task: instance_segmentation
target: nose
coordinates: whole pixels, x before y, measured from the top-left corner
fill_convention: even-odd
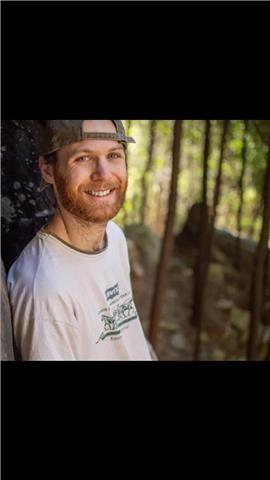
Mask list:
[[[105,159],[100,159],[96,161],[93,171],[91,173],[91,180],[101,180],[99,179],[105,180],[109,179],[111,175],[110,174],[109,166],[107,160]]]

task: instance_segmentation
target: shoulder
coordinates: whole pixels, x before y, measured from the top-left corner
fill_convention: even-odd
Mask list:
[[[113,240],[117,240],[126,243],[126,238],[124,233],[120,227],[114,222],[113,221],[109,221],[107,225],[107,232],[110,238],[111,237]]]
[[[32,287],[33,283],[43,257],[44,250],[44,246],[42,242],[37,235],[26,245],[26,246],[23,250],[19,256],[14,262],[8,271],[7,280],[9,290],[13,288],[16,285],[21,285],[25,288]]]

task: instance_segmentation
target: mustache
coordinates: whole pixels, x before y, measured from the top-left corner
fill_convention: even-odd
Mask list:
[[[83,190],[96,190],[100,189],[101,190],[105,190],[120,189],[122,184],[121,182],[109,182],[105,183],[94,183],[91,185],[89,185],[89,184],[83,187]]]

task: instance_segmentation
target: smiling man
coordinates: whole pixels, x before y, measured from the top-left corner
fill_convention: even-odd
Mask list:
[[[117,120],[59,120],[46,122],[43,141],[44,147],[39,163],[42,176],[41,189],[53,188],[57,205],[55,214],[51,221],[40,229],[10,269],[8,276],[8,286],[12,309],[15,345],[22,360],[152,360],[133,299],[127,246],[125,236],[119,227],[112,221],[123,204],[128,181],[127,175],[126,154],[127,143],[135,141],[126,135],[122,122]]]

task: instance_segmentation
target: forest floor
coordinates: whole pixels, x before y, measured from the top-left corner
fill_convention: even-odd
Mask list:
[[[202,325],[200,355],[199,360],[245,360],[247,344],[249,317],[248,305],[249,299],[249,284],[245,275],[241,275],[228,261],[222,262],[213,261],[210,267],[208,283],[206,289],[206,298],[205,313]],[[159,360],[194,360],[194,354],[195,330],[190,321],[192,303],[193,273],[191,266],[191,257],[183,255],[178,255],[174,252],[171,268],[169,269],[167,285],[159,324],[157,344],[155,350]],[[147,336],[149,325],[149,313],[152,299],[155,270],[148,268],[141,277],[133,276],[132,281],[135,303],[144,329]],[[265,341],[260,356],[264,356],[268,345]],[[269,326],[267,332],[269,337]]]

